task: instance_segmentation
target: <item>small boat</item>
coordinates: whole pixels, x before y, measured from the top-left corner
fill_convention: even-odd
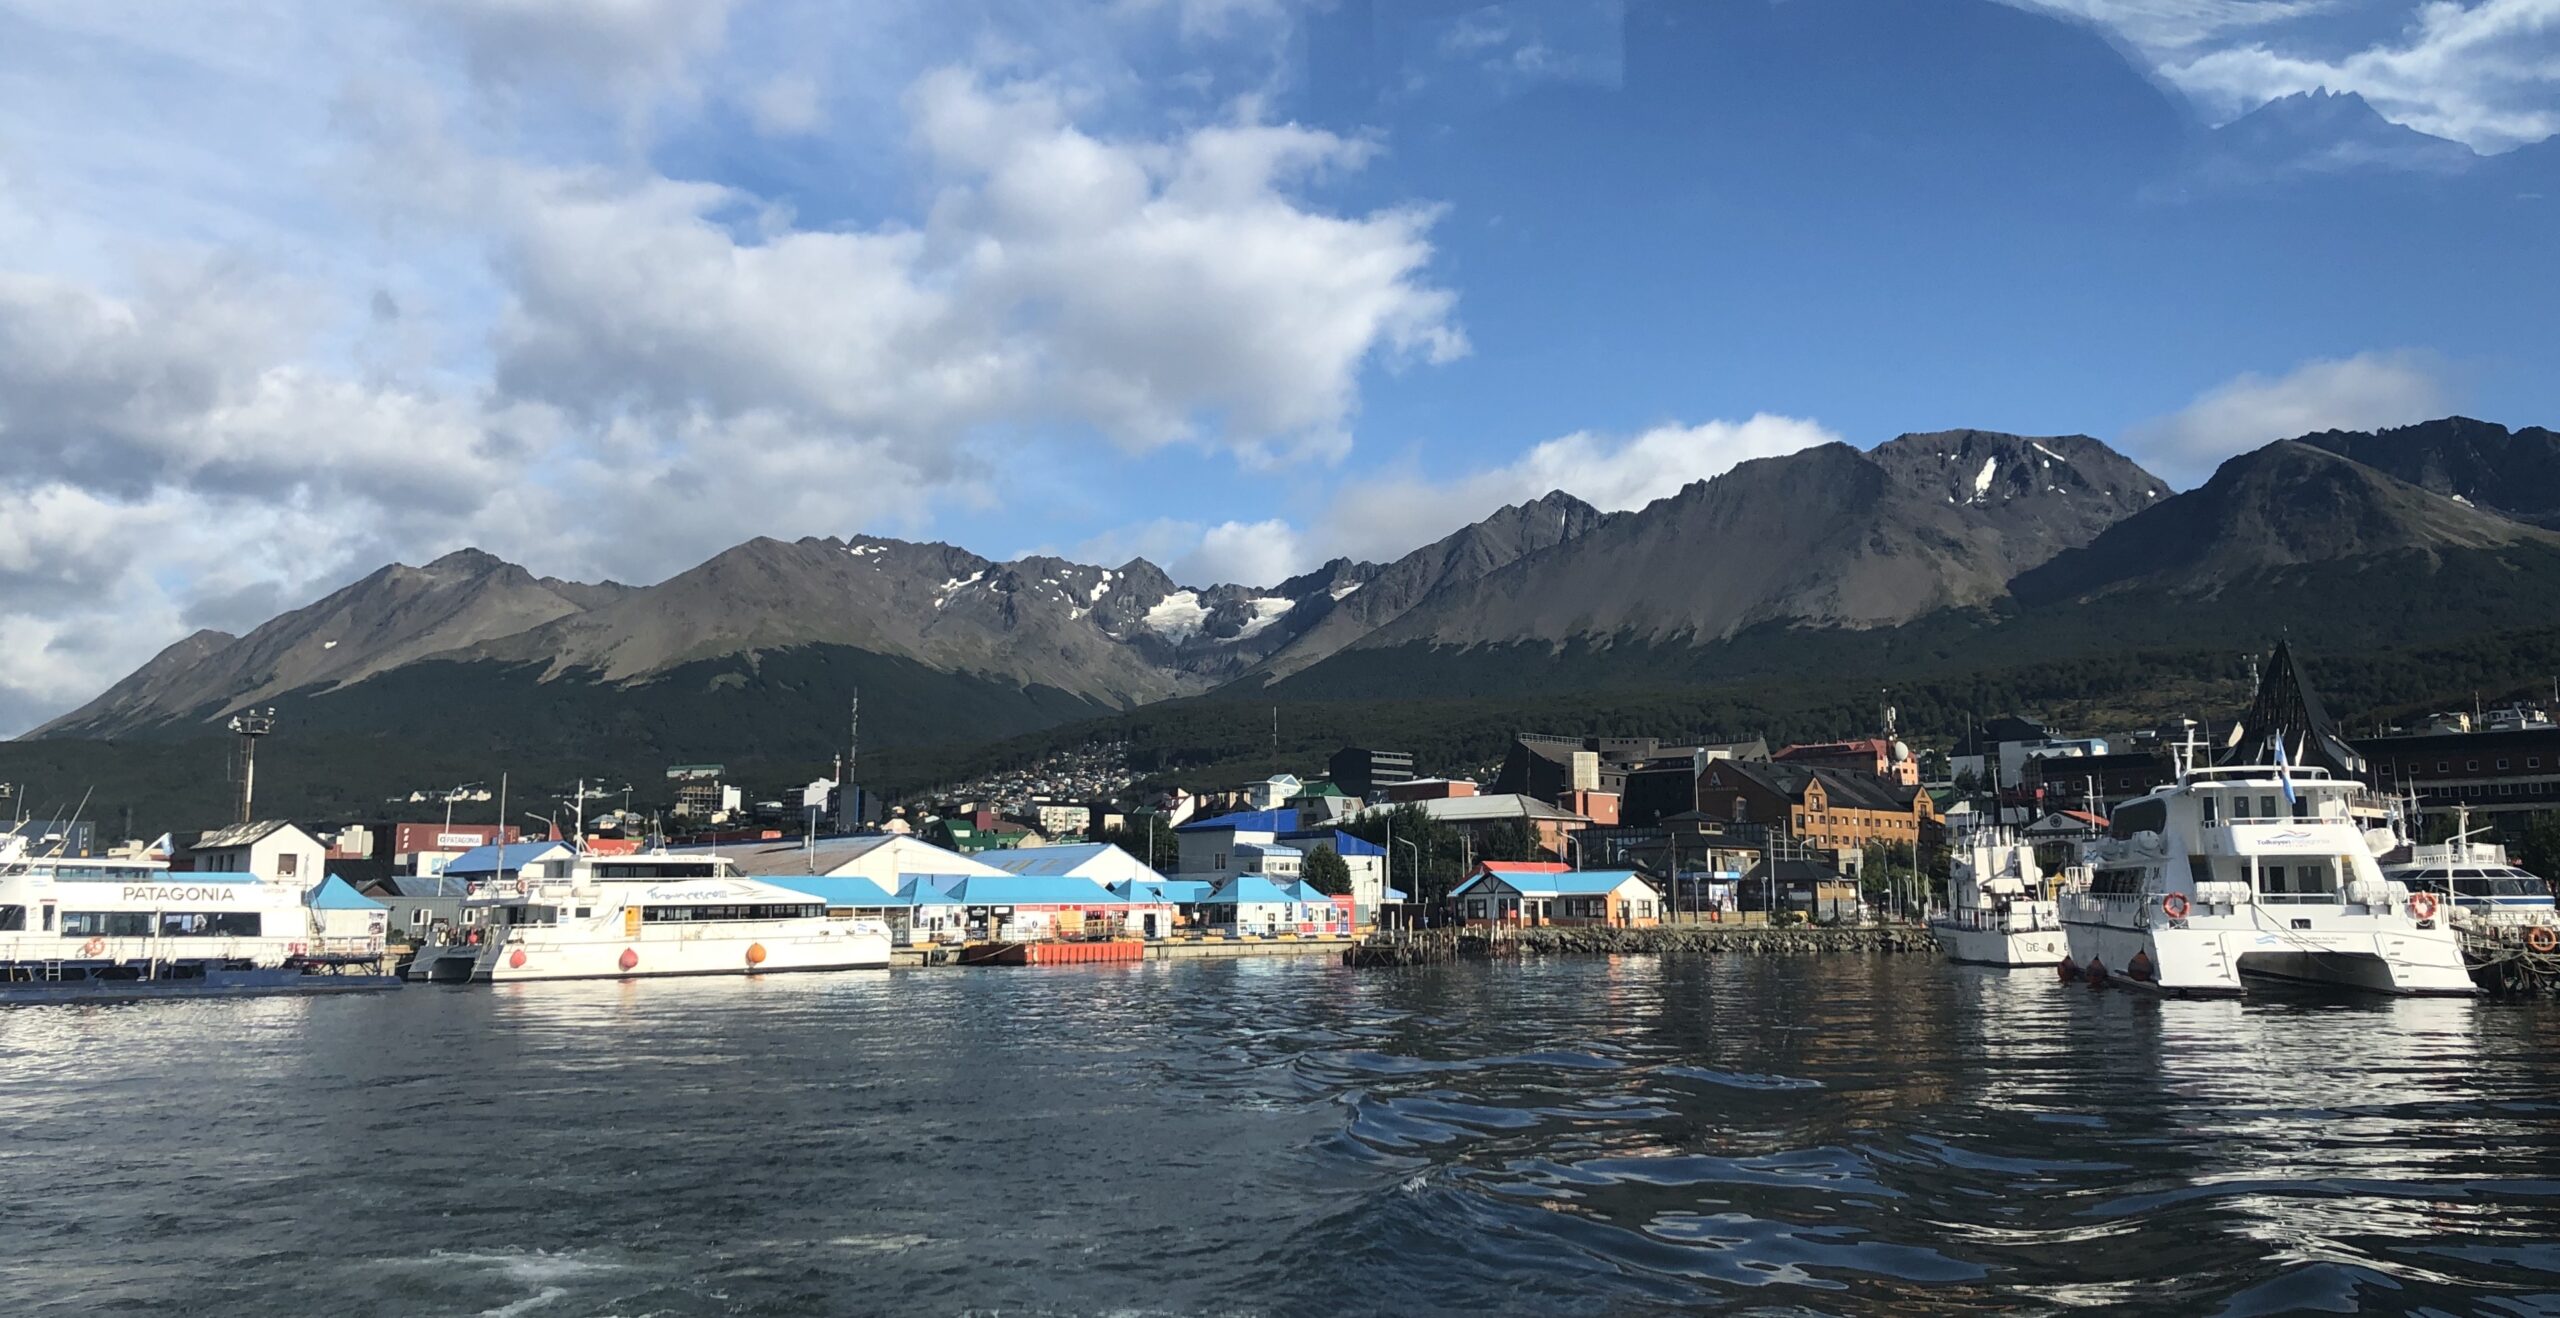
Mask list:
[[[1960,840],[1950,871],[1951,909],[1930,918],[1929,929],[1948,958],[1959,963],[2006,967],[2051,967],[2063,962],[2066,951],[2058,904],[2045,896],[2045,879],[2031,847],[2001,828],[1975,829]]]
[[[811,888],[831,891],[846,879],[793,887],[793,879],[740,876],[729,858],[696,854],[645,853],[625,855],[581,855],[563,863],[563,873],[526,872],[477,884],[463,901],[464,923],[417,952],[410,978],[443,984],[882,969],[891,962],[891,933],[885,922],[859,912],[889,904],[886,893],[865,907],[840,906]]]
[[[19,839],[6,839],[0,849],[0,1004],[350,992],[394,987],[401,981],[381,972],[385,949],[381,920],[342,910],[323,910],[318,899],[343,892],[356,907],[366,905],[334,878],[317,888],[266,881],[247,873],[174,872],[156,861],[33,856]]]

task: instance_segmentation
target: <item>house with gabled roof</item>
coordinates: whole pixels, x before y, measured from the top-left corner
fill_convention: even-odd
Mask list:
[[[1655,889],[1635,870],[1572,870],[1559,865],[1488,862],[1450,894],[1464,922],[1475,925],[1538,925],[1650,927],[1661,923],[1661,901]]]

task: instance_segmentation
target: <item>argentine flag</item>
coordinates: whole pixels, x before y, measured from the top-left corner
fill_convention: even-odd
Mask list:
[[[2289,774],[2285,737],[2280,732],[2275,741],[2273,763],[2277,770],[2284,798],[2289,808],[2297,804],[2297,795]]]

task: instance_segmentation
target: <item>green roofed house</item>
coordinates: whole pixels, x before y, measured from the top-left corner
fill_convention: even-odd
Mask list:
[[[1344,790],[1329,779],[1317,779],[1307,784],[1284,804],[1297,812],[1302,827],[1315,828],[1346,818],[1361,808],[1362,801]]]

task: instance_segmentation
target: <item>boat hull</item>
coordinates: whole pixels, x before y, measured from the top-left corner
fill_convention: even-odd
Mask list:
[[[379,974],[313,974],[294,968],[261,968],[241,970],[209,970],[203,976],[153,980],[129,979],[90,979],[60,982],[20,982],[0,984],[0,1005],[91,1003],[370,992],[399,987],[399,977]]]
[[[2062,963],[2068,954],[2063,931],[2051,928],[2031,931],[2013,931],[1964,927],[1943,921],[1932,921],[1931,931],[1946,958],[1957,963],[2002,967],[2050,967]]]
[[[892,960],[887,933],[838,926],[809,932],[770,928],[674,927],[658,937],[645,927],[639,937],[584,937],[537,929],[518,929],[483,951],[471,965],[469,982],[491,984],[589,979],[621,979],[886,969]],[[434,968],[439,979],[450,973],[445,965]]]
[[[2263,979],[2384,994],[2464,996],[2476,991],[2457,945],[2448,931],[2354,926],[2317,930],[2276,930],[2242,923],[2146,926],[2067,920],[2070,971],[2092,982],[2183,996],[2231,996],[2245,993],[2251,980]]]

